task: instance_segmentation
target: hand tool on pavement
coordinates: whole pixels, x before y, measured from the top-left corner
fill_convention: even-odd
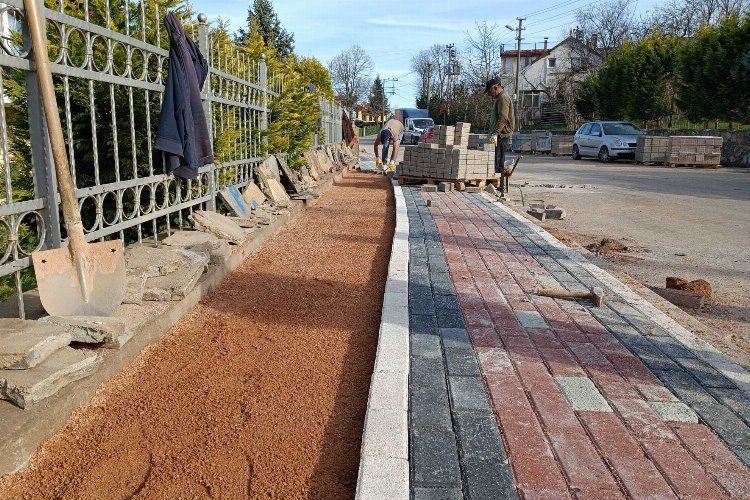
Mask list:
[[[126,280],[123,242],[119,240],[90,243],[86,242],[73,182],[68,162],[48,57],[48,49],[37,0],[23,0],[32,41],[32,46],[53,156],[64,221],[69,241],[67,247],[56,249],[34,252],[32,257],[41,303],[50,315],[87,315],[106,316],[111,315],[124,298]],[[48,207],[51,211],[57,208]]]
[[[600,307],[604,298],[604,293],[602,288],[598,287],[594,287],[586,292],[579,292],[562,289],[543,289],[537,290],[536,295],[554,298],[587,299],[591,300],[595,306]]]

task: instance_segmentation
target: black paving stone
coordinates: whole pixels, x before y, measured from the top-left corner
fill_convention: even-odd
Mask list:
[[[434,335],[416,334],[410,334],[410,340],[411,356],[416,357],[421,357],[441,359],[443,355],[441,345],[440,338]],[[419,380],[414,382],[418,384]]]
[[[467,329],[463,328],[441,328],[439,330],[439,334],[443,341],[444,348],[471,348],[472,346],[470,338]]]
[[[737,450],[750,451],[750,427],[738,417],[730,410],[720,403],[697,403],[691,407],[697,412],[701,419],[707,423],[727,444],[733,451]]]
[[[663,352],[673,359],[678,358],[697,358],[694,352],[683,345],[671,336],[649,336],[648,339]]]
[[[709,392],[718,400],[730,408],[741,418],[747,423],[750,424],[750,397],[739,389],[721,388],[708,388]]]
[[[458,437],[460,452],[462,459],[469,459],[496,462],[500,464],[507,464],[508,460],[495,417],[491,412],[482,413],[463,411],[456,411],[453,415]]]
[[[410,314],[410,333],[415,334],[421,334],[438,335],[438,327],[437,318],[433,315]]]
[[[433,297],[436,309],[451,309],[460,310],[460,303],[455,295],[447,295],[435,294]]]
[[[415,426],[411,430],[411,457],[410,464],[412,471],[413,483],[415,487],[428,486],[461,487],[461,480],[457,449],[454,433],[445,429]]]
[[[486,389],[481,377],[449,376],[449,391],[451,402],[451,407],[453,411],[468,410],[482,410],[489,411],[490,407]]]
[[[666,371],[662,371],[654,370],[655,375],[674,393],[675,393],[680,400],[694,408],[694,404],[699,403],[716,403],[715,399],[687,372],[683,370],[677,371],[672,370]]]
[[[465,348],[445,348],[445,354],[447,370],[448,375],[467,376],[474,376],[478,377],[481,375],[478,363],[473,348],[469,347]]]
[[[463,500],[464,498],[461,490],[457,488],[452,489],[438,488],[415,488],[411,497],[414,500]]]
[[[679,371],[683,371],[681,367],[656,347],[652,345],[650,346],[640,345],[627,346],[652,370],[666,371],[670,370]]]
[[[409,309],[412,314],[427,315],[435,315],[435,305],[431,294],[423,294],[425,295],[411,296],[409,298]]]
[[[463,316],[460,310],[448,309],[437,309],[436,312],[438,324],[441,328],[466,328]]]
[[[676,361],[688,371],[693,377],[697,379],[699,383],[705,387],[727,388],[731,389],[736,387],[733,382],[708,364],[701,360],[693,358],[676,358]]]
[[[517,492],[513,482],[513,476],[510,465],[489,461],[469,459],[462,462],[462,469],[465,486],[465,499],[470,500],[490,499],[495,500],[514,499],[518,498]]]

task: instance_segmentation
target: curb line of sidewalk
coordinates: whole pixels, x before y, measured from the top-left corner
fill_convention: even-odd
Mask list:
[[[409,223],[404,195],[397,181],[392,181],[396,207],[396,221],[384,297],[376,359],[371,381],[362,440],[356,496],[356,500],[409,499],[409,441],[408,418],[409,352],[408,268],[409,262]]]
[[[732,361],[709,343],[698,337],[650,303],[606,271],[592,263],[579,253],[563,244],[549,233],[502,203],[497,201],[485,193],[481,193],[483,197],[519,221],[523,222],[527,227],[563,253],[570,259],[579,264],[617,294],[623,301],[647,315],[652,321],[665,330],[676,340],[689,349],[693,351],[702,359],[730,380],[746,394],[750,395],[750,372]]]

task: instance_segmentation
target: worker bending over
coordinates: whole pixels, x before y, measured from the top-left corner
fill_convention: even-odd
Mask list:
[[[374,145],[374,152],[377,159],[376,167],[381,168],[388,160],[388,153],[391,145],[393,146],[388,164],[388,169],[392,171],[395,170],[395,164],[398,154],[398,149],[400,141],[403,136],[404,127],[402,123],[395,119],[391,119],[386,122],[376,138]],[[381,143],[383,147],[382,152],[382,156],[379,155],[378,148]]]

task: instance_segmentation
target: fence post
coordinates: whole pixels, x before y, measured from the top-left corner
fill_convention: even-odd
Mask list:
[[[209,29],[206,15],[202,13],[198,15],[199,24],[198,29],[198,46],[200,51],[207,60],[209,68],[209,73],[201,90],[202,103],[205,118],[206,118],[212,150],[214,141],[213,119],[211,105],[211,75],[210,70],[212,66],[212,61],[209,46]],[[216,205],[217,186],[216,178],[215,163],[209,164],[208,189],[210,197],[206,208],[211,211],[216,211]]]
[[[260,80],[259,84],[263,90],[263,109],[261,119],[261,130],[266,131],[268,127],[268,95],[269,91],[268,84],[267,66],[265,54],[261,54],[260,67],[260,74],[259,76]],[[263,154],[264,158],[268,153],[268,144],[267,137],[264,136],[263,141],[264,150]]]
[[[45,199],[45,208],[40,211],[46,227],[45,249],[61,248],[61,238],[60,213],[58,208],[57,183],[55,170],[51,155],[51,146],[49,140],[36,70],[32,69],[25,73],[25,80],[28,101],[27,106],[29,124],[31,152],[35,193],[35,197]],[[42,7],[39,11],[42,17],[41,24],[46,31],[45,11]],[[43,0],[39,0],[40,4],[43,8]]]

